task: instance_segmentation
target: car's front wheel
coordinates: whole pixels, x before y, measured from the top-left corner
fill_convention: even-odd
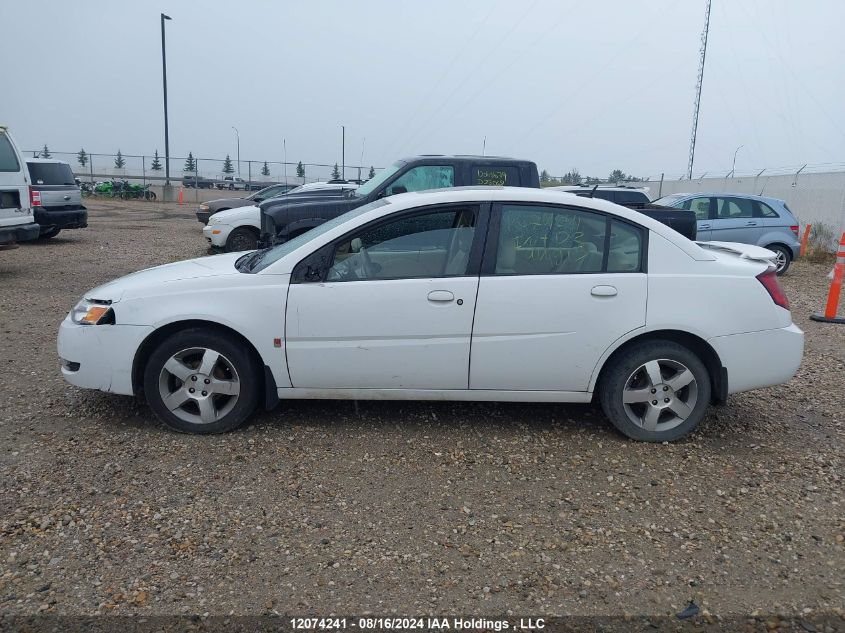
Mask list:
[[[671,341],[648,341],[632,345],[618,355],[602,377],[599,394],[600,402],[605,414],[617,429],[630,438],[641,441],[658,442],[677,440],[693,431],[704,417],[711,395],[711,380],[705,364],[688,348]]]
[[[251,250],[258,248],[258,237],[255,231],[249,228],[244,227],[240,227],[233,230],[227,239],[225,247],[226,252],[235,252]]]
[[[167,426],[182,432],[205,434],[221,433],[237,428],[252,414],[258,404],[260,392],[258,362],[244,346],[226,334],[210,329],[192,328],[175,333],[163,341],[151,354],[144,371],[144,391],[150,407]]]

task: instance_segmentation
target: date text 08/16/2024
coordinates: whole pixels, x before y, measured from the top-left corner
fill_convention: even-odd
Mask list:
[[[495,619],[448,617],[370,617],[355,618],[336,617],[316,618],[290,618],[290,625],[293,630],[342,630],[349,629],[372,630],[450,630],[467,631],[484,630],[488,631],[523,630],[540,630],[546,627],[544,618],[520,618],[512,622],[507,619]]]

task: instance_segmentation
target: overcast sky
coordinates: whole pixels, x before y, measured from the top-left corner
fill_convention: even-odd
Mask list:
[[[383,166],[402,156],[420,153],[481,153],[485,135],[487,153],[532,159],[555,175],[576,167],[584,175],[606,176],[614,168],[642,176],[685,172],[705,0],[449,0],[269,1],[141,1],[1,0],[0,59],[4,60],[0,122],[10,126],[21,148],[32,149],[47,143],[53,151],[123,152],[129,154],[164,152],[159,12],[168,13],[167,48],[171,156],[220,157],[237,152],[233,126],[239,128],[242,160],[282,160],[282,138],[286,139],[288,161],[329,162],[341,161],[341,124],[346,126],[346,164],[363,164]],[[844,2],[840,0],[714,0],[694,173],[728,171],[738,145],[737,171],[796,165],[845,162]]]

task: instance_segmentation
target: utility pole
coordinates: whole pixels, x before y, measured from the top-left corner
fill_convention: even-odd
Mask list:
[[[165,20],[172,20],[172,18],[162,13],[160,14],[161,25],[162,64],[163,88],[164,114],[165,150],[165,168],[166,176],[165,187],[170,187],[169,152],[168,106],[167,95],[166,64],[165,29]]]
[[[704,70],[709,29],[711,6],[711,0],[707,0],[706,4],[705,21],[704,27],[701,38],[700,59],[697,76],[696,89],[693,117],[693,122],[690,145],[688,165],[688,179],[692,179],[698,121]]]
[[[345,179],[345,126],[341,125],[342,131],[342,172],[341,176],[344,181]]]
[[[237,169],[238,177],[242,176],[241,175],[240,168],[240,163],[239,140],[239,133],[236,127],[232,126],[232,129],[235,131],[237,139]]]

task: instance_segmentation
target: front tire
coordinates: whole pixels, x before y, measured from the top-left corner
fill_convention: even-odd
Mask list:
[[[154,413],[169,427],[180,432],[200,434],[214,434],[230,431],[240,426],[255,410],[259,402],[260,388],[259,381],[260,371],[259,363],[245,346],[224,333],[210,329],[192,328],[175,333],[161,343],[150,356],[144,371],[144,389],[147,400]]]
[[[226,252],[235,252],[253,250],[258,249],[258,237],[255,231],[245,227],[240,227],[233,230],[228,237],[226,242],[225,249]]]
[[[789,248],[776,244],[765,247],[768,249],[776,253],[777,257],[775,262],[776,266],[776,275],[783,275],[788,269],[792,260],[792,254]]]
[[[616,428],[631,439],[650,442],[674,441],[692,432],[700,423],[710,402],[711,382],[707,369],[697,355],[682,345],[669,341],[647,341],[633,345],[619,354],[602,378],[599,390],[599,398],[604,413]]]

